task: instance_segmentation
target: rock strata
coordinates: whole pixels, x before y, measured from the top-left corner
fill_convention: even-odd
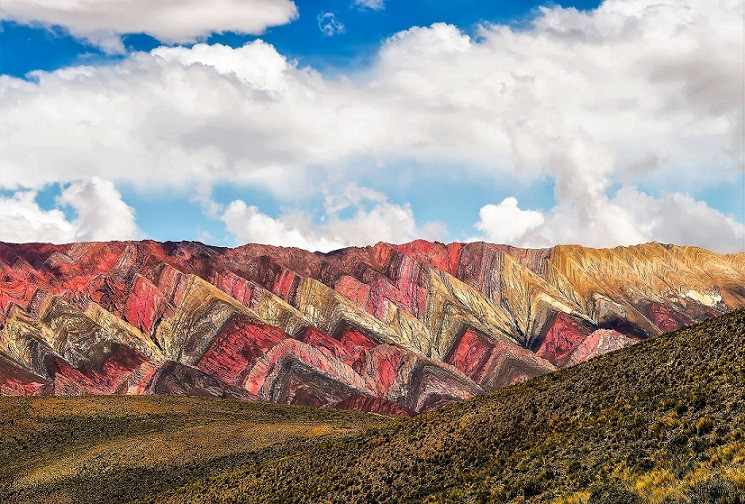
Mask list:
[[[0,244],[0,395],[144,394],[155,393],[216,396],[407,415],[425,411],[533,377],[729,311],[745,305],[745,254],[720,255],[702,249],[653,243],[612,249],[559,246],[547,249],[524,249],[487,243],[445,244],[421,241],[343,249],[326,254],[255,244],[229,249],[192,242],[139,242],[57,244]]]

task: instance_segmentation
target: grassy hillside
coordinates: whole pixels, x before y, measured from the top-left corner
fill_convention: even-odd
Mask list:
[[[713,503],[740,504],[745,502],[745,311],[739,311],[470,401],[405,420],[354,413],[252,404],[229,401],[163,398],[4,399],[0,405],[1,499],[29,503],[53,496],[60,501],[83,502],[84,492],[93,491],[90,501],[114,502],[139,497],[146,502],[404,502]]]
[[[300,450],[309,449],[318,443],[348,436],[383,423],[388,417],[354,412],[254,403],[244,401],[166,396],[100,396],[98,397],[4,398],[0,399],[0,502],[40,502],[101,503],[126,502],[212,475],[286,456]]]

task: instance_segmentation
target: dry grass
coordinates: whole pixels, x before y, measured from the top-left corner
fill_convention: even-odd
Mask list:
[[[129,397],[111,396],[107,397],[49,398],[0,398],[0,444],[3,464],[0,470],[0,502],[123,502],[220,472],[243,463],[257,462],[285,456],[320,441],[346,437],[386,421],[387,417],[357,413],[221,400],[159,396]],[[142,474],[153,477],[143,485]]]

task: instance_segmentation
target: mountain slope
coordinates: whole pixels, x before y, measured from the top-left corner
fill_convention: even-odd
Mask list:
[[[745,311],[739,311],[676,333],[668,334],[556,373],[384,427],[283,459],[243,469],[154,498],[154,502],[206,502],[218,495],[222,502],[369,502],[544,502],[561,497],[574,498],[563,502],[583,502],[592,494],[595,502],[634,502],[640,498],[652,502],[744,502],[745,488]],[[709,500],[706,493],[721,487],[731,494],[728,500]],[[615,494],[620,500],[601,500]]]
[[[741,504],[745,494],[745,309],[732,313],[539,378],[411,418],[209,399],[154,397],[0,398],[0,498],[5,502],[157,502],[241,502],[264,503],[315,502],[497,502]]]
[[[406,415],[429,410],[552,371],[668,331],[745,306],[745,254],[722,255],[695,248],[653,244],[599,250],[573,246],[529,250],[484,243],[448,244],[424,242],[345,249],[326,254],[252,244],[230,250],[189,242],[140,242],[57,244],[0,244],[0,394],[142,394],[161,393],[218,396],[305,405],[361,409]]]

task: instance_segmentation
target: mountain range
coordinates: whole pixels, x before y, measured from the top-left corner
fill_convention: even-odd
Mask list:
[[[174,395],[54,397],[0,397],[0,501],[8,504],[227,503],[349,503],[674,504],[743,504],[745,498],[745,312],[744,308],[675,332],[667,333],[574,366],[410,418],[398,416],[207,397],[179,397]]]
[[[480,242],[443,244],[423,241],[348,248],[326,253],[254,244],[233,248],[214,247],[195,242],[140,242],[71,243],[65,245],[0,243],[0,395],[174,394],[241,398],[256,401],[328,407],[404,415],[427,411],[534,377],[745,306],[745,254],[718,254],[698,248],[652,243],[604,250],[565,245],[544,249],[526,249]]]

